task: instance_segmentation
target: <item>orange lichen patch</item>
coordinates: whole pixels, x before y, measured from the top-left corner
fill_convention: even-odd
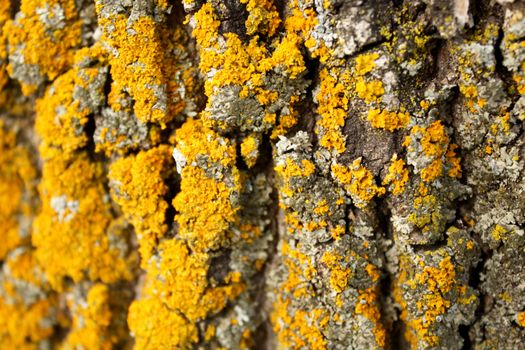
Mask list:
[[[92,48],[79,50],[75,55],[75,66],[71,69],[57,78],[46,91],[45,95],[36,101],[36,111],[39,116],[35,122],[35,129],[42,138],[42,142],[39,148],[41,155],[45,160],[52,157],[68,157],[72,152],[85,147],[88,139],[84,132],[84,128],[89,120],[89,116],[96,111],[86,96],[81,100],[75,97],[80,92],[89,91],[90,96],[103,95],[103,84],[105,71],[96,66],[90,67],[84,67],[85,61],[98,60],[103,60],[99,49],[94,45]]]
[[[410,214],[407,220],[425,233],[430,232],[439,232],[442,222],[442,216],[438,208],[438,201],[435,196],[427,193],[423,194],[419,193],[414,199],[414,202],[413,206],[415,211]]]
[[[460,178],[462,174],[462,170],[461,168],[460,161],[461,159],[457,156],[456,151],[459,147],[455,144],[449,144],[449,146],[445,155],[446,160],[450,167],[447,174],[451,177],[456,178]]]
[[[378,267],[370,263],[368,263],[365,269],[367,273],[373,282],[374,282],[378,281],[380,277],[380,273]]]
[[[386,110],[374,109],[368,111],[367,118],[370,122],[373,127],[376,128],[384,129],[391,132],[406,127],[410,120],[410,115],[407,111],[394,112],[390,112]]]
[[[37,112],[41,117],[36,119],[35,126],[37,133],[43,136],[44,141],[40,148],[42,156],[46,158],[65,152],[70,153],[85,146],[88,140],[82,129],[88,121],[88,115],[92,112],[88,108],[80,109],[80,102],[74,100],[73,95],[77,76],[75,70],[70,70],[57,78],[46,92],[44,98],[37,100],[36,108]]]
[[[342,262],[348,262],[348,257],[344,257],[336,253],[330,252],[325,252],[321,260],[330,270],[330,286],[336,293],[340,293],[344,291],[347,287],[351,272],[350,268],[342,266]]]
[[[5,263],[8,269],[11,278],[29,283],[35,286],[40,287],[45,284],[42,270],[37,261],[32,251],[26,248],[22,248],[22,250],[18,250],[9,256]],[[17,297],[13,292],[12,296]],[[7,282],[4,287],[8,284]]]
[[[103,5],[99,3],[96,8],[99,15],[99,25],[103,30],[102,40],[111,48],[110,55],[111,75],[113,79],[110,99],[116,100],[115,96],[121,95],[124,91],[130,94],[134,101],[134,112],[141,121],[157,123],[163,127],[175,117],[184,110],[186,104],[180,94],[182,84],[176,77],[188,69],[183,69],[174,52],[178,50],[185,51],[182,30],[178,28],[171,32],[165,24],[155,22],[151,17],[142,16],[131,21],[124,15],[116,15],[105,17],[100,14]],[[191,82],[188,86],[182,87],[191,89]]]
[[[450,255],[443,251],[439,253],[442,257],[436,267],[426,265],[422,260],[413,261],[405,256],[400,258],[401,273],[396,283],[394,298],[402,307],[401,319],[405,321],[408,327],[405,336],[408,341],[412,344],[412,348],[417,348],[420,341],[429,346],[438,346],[440,341],[439,337],[435,332],[436,323],[446,314],[454,302],[455,297],[460,304],[471,304],[476,302],[476,297],[469,289],[467,285],[457,281],[456,269]],[[416,310],[409,310],[403,296],[403,288],[411,291],[422,289],[418,294],[418,300],[416,304]],[[421,271],[414,273],[414,269]]]
[[[525,328],[525,312],[523,311],[521,312],[519,312],[516,316],[516,321],[519,326],[523,328]]]
[[[421,140],[421,144],[425,155],[431,157],[438,157],[442,156],[445,152],[447,148],[449,142],[449,138],[442,122],[438,120],[434,122],[426,128],[422,128],[418,126],[416,126],[411,130],[411,134],[418,132],[422,132],[423,135]]]
[[[328,214],[330,211],[329,206],[326,200],[327,199],[322,199],[314,209],[314,213],[317,214],[321,215]]]
[[[271,321],[281,347],[289,349],[302,349],[306,348],[314,350],[323,350],[327,349],[327,343],[323,334],[323,330],[330,319],[325,309],[315,308],[309,311],[298,310],[292,315],[288,313],[290,301],[279,297],[274,306],[274,310],[271,315]]]
[[[142,261],[142,266],[148,261],[158,242],[167,231],[166,214],[169,204],[164,198],[169,189],[165,182],[172,170],[173,166],[171,159],[170,147],[165,144],[147,151],[142,151],[135,155],[120,159],[111,165],[109,176],[112,187],[112,197],[120,206],[125,216],[129,218],[136,231],[139,242]]]
[[[460,85],[459,90],[460,88],[460,92],[466,97],[469,98],[474,98],[478,96],[478,94],[477,87],[473,85],[466,86]]]
[[[373,333],[378,347],[382,348],[385,346],[386,338],[386,332],[384,327],[381,321],[381,317],[380,308],[378,300],[379,289],[377,286],[373,286],[365,290],[359,292],[358,302],[356,304],[355,309],[355,313],[364,316],[374,324]]]
[[[1,282],[0,287],[0,349],[36,349],[39,341],[46,339],[52,335],[56,310],[56,297],[46,295],[45,278],[30,249],[19,248],[7,257],[0,276]],[[38,291],[38,295],[31,293],[36,290]]]
[[[19,220],[25,216],[29,216],[34,212],[30,201],[24,200],[23,197],[29,195],[34,195],[34,183],[36,175],[36,171],[31,161],[30,153],[28,149],[17,145],[16,134],[6,129],[3,122],[0,119],[0,230],[2,233],[2,243],[0,246],[0,261],[4,259],[9,251],[23,243],[29,239],[27,228],[21,226]]]
[[[250,168],[254,166],[257,160],[259,152],[258,151],[260,140],[254,135],[250,135],[243,140],[241,144],[241,154],[245,162]]]
[[[501,132],[506,135],[508,135],[510,131],[511,124],[509,123],[510,115],[508,111],[501,116],[498,116],[497,121],[497,122],[490,125],[490,130],[491,134],[495,136],[499,133]]]
[[[267,107],[276,102],[279,97],[278,92],[271,88],[267,80],[267,74],[277,72],[288,76],[292,79],[298,78],[306,69],[300,47],[303,39],[292,29],[287,29],[287,35],[275,38],[269,48],[260,40],[259,36],[254,36],[247,42],[243,42],[235,33],[227,33],[223,35],[224,45],[218,46],[219,30],[219,22],[216,13],[210,4],[204,4],[193,16],[194,29],[192,33],[196,40],[201,54],[199,66],[201,70],[208,78],[205,82],[205,92],[208,97],[208,108],[212,105],[213,101],[212,97],[223,87],[230,86],[236,86],[240,88],[238,95],[240,99],[254,98],[265,110],[262,120],[262,126],[266,131],[276,127],[271,137],[275,138],[297,123],[297,116],[292,106],[298,101],[298,96],[294,95],[289,96],[286,101],[289,113],[283,113],[278,119],[274,111],[268,111]],[[276,17],[267,18],[272,25],[278,25],[278,15],[270,1],[258,2],[251,0],[246,0],[249,9],[253,10],[248,17],[249,22],[252,12],[260,14],[261,9],[272,12]],[[224,122],[215,120],[208,113],[204,113],[203,117],[206,124],[210,126],[227,127]],[[251,116],[245,123],[245,127],[250,127],[253,118],[261,118],[261,116]],[[269,27],[268,34],[273,30]]]
[[[23,15],[6,22],[4,29],[8,34],[9,50],[9,56],[22,55],[24,64],[36,67],[43,78],[53,80],[73,63],[75,48],[81,44],[81,38],[82,22],[79,18],[77,9],[74,0],[22,0],[20,7],[20,11]],[[47,16],[61,16],[64,23],[54,26],[45,23],[50,19],[43,17],[39,10],[41,8],[47,9]],[[36,86],[27,84],[21,81],[23,94],[29,94],[34,92]],[[8,67],[9,74],[13,77],[14,69],[12,62]]]
[[[288,275],[286,280],[281,287],[295,298],[300,298],[315,293],[308,282],[317,272],[316,270],[312,265],[308,256],[296,249],[292,247],[287,243],[283,243],[281,247],[281,252],[284,257],[284,263],[287,267]]]
[[[320,73],[320,87],[317,95],[318,107],[317,111],[321,117],[317,122],[316,133],[320,135],[320,145],[328,149],[333,150],[340,154],[346,149],[344,138],[340,130],[344,125],[347,114],[350,90],[349,92],[350,76],[349,72],[339,69],[333,69],[323,68]]]
[[[356,57],[355,62],[355,71],[356,75],[361,76],[362,76],[372,71],[375,67],[376,66],[375,61],[379,58],[379,54],[375,53],[371,53],[369,54],[362,54]]]
[[[270,37],[274,35],[280,23],[279,14],[271,0],[240,0],[241,3],[246,4],[246,8],[248,12],[248,17],[246,21],[246,32],[248,35],[252,35],[256,33],[266,34]]]
[[[279,165],[275,167],[275,171],[282,176],[286,178],[294,177],[307,177],[311,175],[315,172],[315,166],[310,160],[304,159],[298,164],[290,158],[286,158],[286,165]]]
[[[356,206],[362,208],[366,206],[374,197],[383,195],[386,191],[385,188],[377,186],[371,172],[363,166],[361,164],[361,158],[354,160],[354,161],[350,167],[337,164],[333,165],[331,170],[333,175],[340,183],[344,185],[345,189],[350,195],[354,201]]]
[[[118,340],[116,335],[111,333],[110,328],[112,314],[109,304],[109,294],[108,287],[103,284],[96,284],[89,289],[86,299],[77,304],[70,300],[68,305],[73,315],[73,320],[70,332],[62,345],[66,349],[73,349],[78,348],[107,350],[113,349]]]
[[[300,7],[297,0],[293,0],[288,3],[288,13],[291,14],[285,18],[285,27],[287,34],[295,37],[303,43],[305,47],[309,49],[313,57],[319,58],[320,62],[324,64],[332,57],[332,53],[322,40],[318,40],[312,36],[312,31],[319,22],[317,18],[315,10],[309,7]]]
[[[362,99],[367,103],[371,103],[371,102],[379,100],[382,95],[384,94],[384,90],[382,82],[377,80],[373,80],[368,82],[361,78],[357,82],[355,88],[358,97]]]
[[[179,235],[188,241],[192,248],[199,250],[215,249],[225,244],[231,237],[230,227],[237,219],[238,207],[231,202],[230,196],[240,190],[240,181],[238,177],[232,187],[223,182],[219,182],[208,177],[202,169],[195,167],[187,167],[182,170],[181,192],[175,198],[173,202],[175,209],[180,213],[176,215],[176,220],[179,224]]]
[[[7,49],[7,39],[8,33],[5,29],[5,23],[10,19],[11,1],[2,1],[0,4],[0,104],[3,104],[5,100],[5,95],[3,91],[4,86],[8,83],[7,67],[7,58],[8,54]]]
[[[410,136],[407,136],[404,145],[409,151],[413,151],[412,142],[418,142],[421,146],[423,152],[422,156],[426,157],[429,161],[426,167],[420,170],[420,175],[423,181],[428,182],[432,182],[443,174],[444,170],[448,169],[446,175],[457,178],[461,177],[461,173],[460,158],[456,156],[457,145],[450,143],[450,139],[444,126],[440,120],[434,122],[427,127],[415,126],[411,129]]]
[[[161,243],[159,247],[160,252],[160,263],[150,266],[148,274],[156,277],[148,281],[146,291],[153,295],[159,295],[169,308],[178,310],[193,323],[211,313],[215,313],[223,309],[227,302],[237,297],[246,288],[240,278],[240,274],[236,273],[225,279],[228,284],[215,287],[207,277],[209,262],[208,255],[204,253],[190,252],[185,243],[178,240],[169,240]]]
[[[148,298],[136,301],[131,304],[128,315],[128,323],[131,331],[135,339],[135,347],[138,349],[186,349],[191,348],[191,344],[199,340],[197,327],[186,319],[180,314],[169,309],[163,302],[156,298]]]
[[[399,195],[403,193],[405,189],[406,184],[409,179],[409,172],[403,159],[398,159],[396,154],[394,154],[391,159],[391,163],[388,169],[388,173],[385,177],[383,181],[383,185],[388,185],[391,192],[395,195]]]
[[[207,277],[210,257],[205,253],[190,252],[185,243],[177,239],[164,240],[159,246],[159,260],[151,263],[147,271],[146,284],[143,292],[144,298],[134,302],[130,308],[128,320],[131,329],[135,334],[141,344],[151,337],[157,342],[178,344],[180,348],[188,348],[190,344],[197,340],[194,324],[207,316],[218,312],[224,308],[228,302],[237,297],[246,288],[242,282],[234,282],[234,277],[230,278],[226,285],[213,286]],[[167,331],[174,340],[165,339],[164,334],[151,334],[159,330],[150,327],[161,321],[158,314],[148,311],[153,307],[161,310],[165,309],[171,310],[169,319],[174,327]]]
[[[188,119],[176,132],[175,140],[177,144],[176,148],[185,157],[185,163],[190,164],[196,162],[200,159],[213,163],[218,163],[225,167],[235,167],[236,151],[234,145],[229,141],[218,134],[211,129],[206,127],[202,120]]]
[[[54,287],[60,288],[62,277],[71,277],[75,282],[88,278],[92,280],[100,279],[105,282],[113,282],[123,278],[131,278],[132,264],[121,250],[109,241],[126,241],[126,232],[114,232],[115,236],[109,237],[107,230],[113,218],[110,205],[105,197],[105,189],[102,180],[102,168],[88,159],[87,155],[81,153],[73,160],[56,158],[43,164],[42,178],[39,188],[40,197],[42,201],[42,208],[35,220],[32,241],[36,249],[36,257],[45,270],[48,279]]]
[[[211,130],[203,126],[201,120],[189,120],[176,132],[177,149],[182,155],[188,165],[182,168],[181,192],[173,199],[173,204],[178,213],[175,219],[179,225],[179,236],[187,240],[191,247],[200,251],[217,248],[223,246],[232,233],[229,229],[238,219],[237,212],[240,208],[232,202],[233,197],[241,191],[241,182],[240,175],[235,165],[236,154],[234,145]],[[193,165],[200,160],[208,160],[210,167],[216,162],[229,169],[234,180],[229,183],[223,182],[222,174],[218,179],[210,178],[202,168]]]
[[[493,239],[497,241],[506,240],[508,237],[509,231],[505,228],[502,226],[498,224],[496,224],[494,228],[492,230],[490,234]]]
[[[22,302],[13,304],[7,302],[0,296],[0,348],[5,349],[33,349],[37,348],[37,342],[50,337],[53,333],[53,324],[45,320],[51,318],[54,310],[53,305],[53,301],[48,299],[41,299],[29,305]]]

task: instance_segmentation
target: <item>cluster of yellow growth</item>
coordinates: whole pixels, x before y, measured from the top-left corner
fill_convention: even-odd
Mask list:
[[[422,156],[430,160],[429,164],[425,168],[421,169],[420,173],[421,179],[425,182],[431,182],[443,175],[445,164],[448,168],[447,175],[454,178],[459,178],[461,174],[460,160],[456,155],[457,145],[450,143],[450,139],[444,126],[439,119],[426,127],[416,125],[412,128],[403,145],[407,148],[409,152],[413,151],[412,138],[421,145],[423,152]]]
[[[83,148],[88,140],[82,130],[87,121],[88,109],[81,109],[73,97],[75,87],[84,87],[97,75],[97,68],[93,67],[83,71],[83,75],[75,68],[56,79],[41,99],[37,100],[35,127],[42,141],[39,150],[44,161],[39,189],[42,208],[35,220],[32,241],[36,249],[35,255],[44,268],[48,279],[55,288],[62,288],[62,277],[70,277],[76,282],[86,279],[108,282],[131,278],[132,262],[119,248],[113,245],[109,239],[126,242],[127,234],[123,229],[109,230],[114,219],[111,206],[106,197],[105,180],[102,164],[94,163]],[[89,82],[83,81],[86,76]]]
[[[240,174],[236,167],[236,152],[235,145],[205,126],[201,120],[189,119],[176,133],[177,150],[181,153],[187,165],[182,168],[181,192],[174,199],[173,204],[178,213],[175,218],[179,225],[179,236],[187,241],[193,249],[204,251],[224,246],[231,233],[228,228],[237,221],[237,212],[239,208],[231,200],[241,191],[241,183]],[[216,179],[207,174],[203,168],[198,165],[200,161],[210,168],[219,165],[231,171],[232,183],[225,182],[222,175]]]
[[[256,33],[266,34],[270,37],[274,35],[279,26],[280,22],[279,14],[274,5],[272,0],[240,0],[241,3],[246,4],[246,8],[249,14],[246,23],[246,32],[248,35],[252,35]]]
[[[208,280],[207,275],[209,264],[209,257],[207,253],[196,251],[191,251],[183,241],[176,239],[162,241],[159,246],[159,261],[153,261],[148,267],[145,287],[142,292],[142,298],[132,304],[129,311],[128,322],[131,330],[135,336],[138,348],[144,348],[149,344],[168,344],[172,347],[185,349],[198,340],[196,328],[196,322],[220,311],[225,307],[227,303],[237,297],[245,288],[244,284],[240,281],[237,274],[231,274],[226,279],[227,285],[215,286],[213,281]],[[155,325],[162,325],[167,325],[155,329]]]
[[[118,340],[116,334],[112,334],[110,328],[112,314],[109,302],[109,291],[106,285],[98,283],[89,288],[86,299],[77,304],[71,300],[68,301],[68,306],[72,313],[73,319],[70,332],[62,345],[64,349],[78,349],[78,348],[107,350],[113,349]]]
[[[460,84],[459,87],[460,92],[465,98],[465,105],[472,113],[476,113],[480,111],[480,109],[484,107],[487,101],[479,96],[478,95],[478,89],[476,85],[464,85]]]
[[[425,24],[421,21],[417,21],[412,17],[410,5],[405,5],[397,12],[393,19],[397,33],[392,32],[388,27],[381,28],[381,35],[386,39],[385,46],[390,52],[391,55],[399,65],[403,64],[409,67],[415,67],[422,61],[422,57],[427,56],[429,52],[428,45],[432,38],[429,34],[425,33],[426,29]]]
[[[134,111],[139,120],[146,122],[158,123],[162,128],[175,117],[184,110],[186,104],[180,95],[181,83],[175,78],[180,74],[184,83],[184,87],[191,89],[194,84],[193,79],[189,71],[180,65],[174,51],[184,51],[182,28],[176,28],[172,33],[164,23],[158,23],[150,16],[142,16],[130,22],[124,14],[112,15],[107,17],[102,14],[104,4],[97,0],[97,11],[99,18],[99,25],[103,30],[103,36],[101,40],[109,47],[111,72],[113,79],[109,99],[116,102],[111,106],[119,111],[118,98],[124,93],[128,93],[134,100]]]
[[[164,181],[173,167],[171,155],[171,147],[163,144],[158,147],[119,159],[110,166],[109,178],[112,186],[112,197],[120,206],[124,214],[134,226],[139,243],[139,250],[143,267],[151,256],[160,239],[164,236],[167,230],[166,217],[166,211],[169,205],[165,198],[169,189]]]
[[[101,280],[105,282],[114,282],[121,279],[130,279],[133,264],[118,247],[114,246],[109,239],[127,242],[127,232],[119,229],[113,232],[108,231],[113,219],[110,205],[105,197],[105,188],[103,182],[102,165],[91,162],[86,154],[81,153],[71,160],[56,158],[48,161],[43,165],[42,178],[39,188],[42,208],[35,220],[32,241],[36,248],[36,256],[44,268],[48,279],[55,288],[61,288],[62,277],[71,277],[76,283],[86,278],[93,280]]]
[[[266,79],[267,75],[274,71],[283,72],[292,79],[296,79],[306,70],[300,48],[301,38],[293,28],[287,30],[287,34],[281,38],[275,38],[271,45],[271,53],[256,34],[246,44],[234,33],[224,33],[224,47],[219,46],[219,20],[211,4],[206,3],[193,15],[194,29],[192,33],[200,50],[200,69],[208,78],[205,82],[205,92],[208,97],[208,108],[211,103],[211,98],[221,87],[230,86],[240,86],[239,99],[255,98],[261,106],[265,108],[276,102],[279,97],[278,91],[270,89]],[[247,25],[249,34],[258,32],[272,34],[279,24],[280,20],[274,6],[270,1],[260,2],[247,0],[247,6],[250,13]],[[275,138],[297,123],[297,117],[293,106],[299,99],[297,95],[292,95],[287,101],[289,112],[282,114],[278,121],[274,112],[265,112],[263,123],[267,130],[276,127],[271,136]],[[205,112],[203,116],[207,125],[225,128],[226,126],[211,120],[209,115]]]
[[[395,283],[394,298],[402,308],[401,319],[408,325],[404,336],[411,344],[414,350],[423,344],[432,347],[439,346],[440,338],[435,333],[434,329],[455,302],[467,305],[476,301],[476,296],[468,291],[468,286],[457,280],[456,269],[461,267],[455,267],[450,254],[442,250],[437,252],[440,257],[438,266],[429,265],[418,256],[413,260],[404,254],[400,259],[400,269],[401,273]],[[403,290],[417,298],[414,309],[409,309],[405,299]]]
[[[65,152],[68,154],[83,147],[87,142],[87,137],[82,131],[82,129],[88,121],[88,116],[92,111],[88,109],[80,110],[80,102],[74,100],[73,95],[74,88],[77,82],[78,76],[76,71],[72,69],[57,78],[48,90],[44,99],[39,100],[37,107],[39,115],[48,117],[37,118],[35,124],[35,128],[38,134],[42,136],[45,140],[40,148],[43,157],[58,157],[60,153]]]
[[[410,222],[425,233],[430,232],[439,232],[442,222],[442,214],[436,209],[438,206],[438,198],[434,195],[429,193],[429,189],[426,185],[421,184],[419,189],[415,196],[413,206],[415,211],[408,216],[408,221]]]
[[[496,224],[494,228],[491,231],[491,237],[496,241],[506,240],[508,237],[509,231],[504,227],[498,224]]]
[[[523,328],[525,328],[525,312],[523,311],[521,312],[519,312],[516,316],[516,321],[519,326]]]
[[[260,138],[259,138],[254,134],[248,136],[242,141],[241,146],[241,155],[248,166],[250,168],[254,166],[257,160],[259,153]]]
[[[7,49],[7,37],[8,31],[5,30],[5,24],[10,18],[10,9],[11,1],[2,1],[0,4],[0,104],[3,104],[5,102],[6,96],[3,90],[8,81],[7,66],[7,58],[8,54]]]
[[[18,290],[15,283],[22,283],[31,285],[31,289],[36,288],[44,288],[42,272],[30,250],[23,250],[11,255],[6,261],[2,273],[2,283],[0,287],[0,349],[35,349],[38,342],[50,337],[53,333],[53,322],[57,301],[55,295],[40,297],[30,300],[24,299],[24,294],[29,293],[29,289],[24,284],[24,290]],[[8,270],[9,276],[6,276]]]
[[[330,252],[325,252],[321,260],[330,270],[330,284],[333,290],[339,293],[343,292],[347,287],[348,281],[350,277],[351,273],[350,268],[342,266],[342,262],[348,262],[349,257],[344,257],[336,253]]]
[[[510,118],[510,114],[508,111],[500,115],[495,118],[495,122],[491,124],[489,128],[489,132],[486,136],[485,141],[486,145],[483,151],[487,154],[490,155],[494,152],[494,148],[498,146],[496,139],[498,136],[498,134],[509,135],[511,126],[510,121],[509,123]]]
[[[28,149],[17,145],[17,138],[14,132],[6,129],[4,122],[0,120],[0,230],[2,233],[2,243],[0,246],[0,262],[4,259],[11,250],[25,243],[29,240],[29,232],[25,232],[28,228],[21,227],[19,221],[19,217],[30,217],[34,210],[29,201],[22,199],[28,195],[34,195],[35,185],[36,171],[31,161],[31,157]]]
[[[191,251],[183,241],[176,239],[164,240],[159,246],[160,254],[160,261],[151,264],[148,269],[148,277],[155,276],[146,281],[146,286],[143,292],[149,295],[159,297],[169,308],[177,310],[193,323],[204,318],[209,314],[217,312],[223,309],[227,302],[237,296],[244,290],[245,286],[239,279],[238,273],[231,273],[226,279],[227,284],[219,286],[214,285],[219,282],[208,279],[207,275],[209,264],[209,255],[198,251]]]
[[[279,297],[273,306],[274,310],[271,316],[271,320],[278,338],[280,346],[287,349],[301,349],[324,350],[328,349],[326,340],[323,334],[323,330],[329,322],[330,316],[327,311],[321,308],[315,308],[310,311],[298,310],[292,315],[288,313],[289,305],[290,301]]]
[[[374,109],[369,109],[367,117],[373,127],[376,128],[384,129],[391,132],[396,130],[402,128],[406,127],[410,120],[410,114],[405,111],[394,112],[390,112],[386,110]]]
[[[365,76],[366,74],[371,72],[376,66],[376,65],[375,61],[379,58],[379,54],[377,53],[367,53],[369,54],[364,54],[358,55],[355,59],[355,74],[358,76]]]
[[[315,172],[315,165],[311,161],[303,158],[300,162],[296,162],[290,158],[286,158],[285,164],[276,166],[275,169],[276,172],[285,178],[296,177],[307,177],[311,175]]]
[[[379,100],[382,95],[384,94],[384,90],[382,82],[377,80],[373,80],[369,82],[365,82],[362,78],[356,82],[355,90],[359,98],[363,99],[367,103],[371,103],[371,102]]]
[[[403,193],[405,189],[407,183],[409,179],[409,172],[406,165],[405,161],[402,159],[398,159],[397,154],[394,154],[391,159],[391,163],[388,169],[388,173],[385,177],[383,181],[383,185],[389,186],[389,190],[395,195],[399,195]]]
[[[349,168],[343,165],[337,164],[332,165],[332,174],[340,183],[344,185],[345,189],[354,201],[356,206],[360,208],[365,208],[374,197],[383,195],[386,190],[382,187],[376,185],[374,178],[371,172],[362,165],[361,164],[361,158],[355,159]]]
[[[236,166],[236,148],[234,143],[220,136],[205,125],[201,119],[188,119],[175,133],[177,165],[181,176],[181,189],[173,201],[173,205],[177,211],[175,219],[178,225],[178,234],[176,238],[162,238],[157,247],[157,254],[151,257],[145,266],[147,271],[146,280],[141,297],[132,304],[129,311],[128,324],[135,337],[138,349],[152,346],[187,349],[199,339],[197,323],[223,310],[227,304],[237,298],[247,288],[239,271],[231,271],[222,282],[208,276],[211,258],[209,251],[230,246],[234,226],[238,226],[242,232],[240,237],[246,237],[248,241],[254,238],[248,233],[255,230],[249,225],[241,225],[238,214],[239,206],[237,198],[242,190],[241,175]],[[144,162],[140,161],[140,166],[144,166]]]
[[[363,315],[374,324],[373,333],[378,346],[382,349],[385,345],[386,341],[386,331],[381,320],[381,316],[380,307],[378,299],[379,291],[379,285],[374,285],[367,289],[363,290],[359,292],[358,301],[355,307],[355,313],[359,315]]]
[[[75,151],[82,148],[86,145],[88,138],[83,131],[84,127],[88,123],[90,114],[95,112],[90,105],[74,97],[75,89],[82,89],[93,94],[102,94],[103,87],[96,82],[105,72],[97,66],[83,67],[84,61],[95,59],[101,61],[105,59],[103,53],[97,45],[90,48],[79,49],[74,56],[74,66],[69,70],[55,79],[42,98],[37,100],[37,114],[44,116],[35,120],[35,130],[43,139],[39,149],[44,159],[63,156],[67,157]]]
[[[349,86],[350,82],[350,75],[349,71],[338,68],[323,68],[320,72],[320,84],[319,91],[316,97],[318,105],[317,111],[321,117],[317,122],[316,133],[320,134],[320,145],[330,150],[334,150],[340,154],[344,152],[346,148],[346,142],[340,128],[344,126],[347,115],[350,92]]]
[[[197,326],[187,321],[184,316],[168,308],[167,305],[157,298],[149,298],[147,299],[142,299],[131,304],[128,316],[128,323],[131,331],[135,339],[135,347],[138,349],[190,349],[192,343],[196,343],[199,339]]]
[[[317,274],[317,270],[313,267],[309,257],[295,248],[290,246],[287,242],[283,242],[280,248],[282,256],[285,257],[284,262],[287,268],[288,276],[282,287],[286,292],[290,293],[295,298],[299,298],[312,295],[315,293],[309,285],[308,282]]]
[[[75,48],[80,45],[81,41],[82,22],[79,18],[77,8],[74,0],[22,0],[20,7],[20,11],[23,15],[14,20],[10,20],[5,23],[4,30],[8,33],[9,51],[9,56],[16,56],[20,49],[24,64],[37,67],[40,75],[52,81],[73,64]],[[21,81],[23,94],[30,94],[34,92],[37,86]],[[53,17],[63,17],[64,25],[53,26],[45,22],[53,23]],[[40,13],[39,8],[44,8],[48,10],[47,14],[50,18],[44,18]],[[8,67],[9,75],[13,75],[13,66],[9,63]]]

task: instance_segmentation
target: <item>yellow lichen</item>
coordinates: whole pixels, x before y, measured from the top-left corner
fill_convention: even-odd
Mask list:
[[[348,167],[338,164],[334,164],[332,167],[332,171],[333,175],[340,183],[344,185],[345,189],[351,196],[355,203],[355,205],[362,208],[366,206],[374,197],[383,195],[385,192],[385,188],[377,186],[371,172],[363,166],[361,164],[361,158],[355,160],[350,167]]]
[[[347,288],[348,280],[350,277],[351,272],[350,268],[341,266],[343,261],[344,263],[345,258],[339,254],[330,252],[324,253],[321,261],[330,269],[330,285],[335,292],[340,293],[344,291]]]
[[[376,128],[384,129],[391,132],[406,127],[410,120],[410,116],[408,112],[403,111],[397,112],[390,112],[386,110],[372,109],[368,111],[367,118],[370,122],[373,127]]]
[[[356,66],[355,67],[356,73],[358,76],[362,76],[370,72],[374,69],[376,65],[375,62],[379,57],[380,56],[376,53],[372,53],[368,54],[362,54],[356,57],[355,62]]]
[[[134,112],[141,121],[158,123],[163,127],[185,109],[186,103],[180,96],[181,84],[176,78],[182,73],[183,79],[190,82],[185,86],[191,90],[192,85],[187,68],[183,68],[174,52],[184,50],[184,42],[182,29],[169,30],[165,24],[155,22],[152,17],[142,16],[128,22],[128,17],[120,14],[107,17],[102,15],[103,3],[97,0],[97,11],[99,15],[99,25],[103,30],[102,40],[111,48],[109,62],[111,66],[111,74],[113,78],[109,100],[118,100],[117,96],[124,92],[129,93],[134,100]]]
[[[365,82],[364,79],[359,79],[356,85],[355,90],[359,98],[363,99],[367,103],[378,100],[384,93],[383,85],[381,81],[373,80],[369,82]]]
[[[372,322],[374,326],[373,331],[375,339],[377,343],[378,347],[383,348],[386,342],[386,331],[381,321],[381,315],[378,300],[378,295],[379,291],[377,286],[373,286],[365,290],[360,291],[359,295],[358,300],[355,307],[355,314],[362,315]]]
[[[17,138],[15,133],[5,129],[4,122],[0,120],[0,228],[3,240],[0,246],[0,261],[4,259],[9,251],[27,241],[29,237],[27,232],[29,228],[21,226],[19,220],[24,217],[33,214],[34,209],[29,201],[23,200],[24,196],[34,195],[34,184],[36,173],[28,149],[17,145]]]
[[[79,13],[74,0],[22,0],[20,10],[23,16],[19,16],[14,20],[7,21],[4,30],[9,33],[8,39],[9,43],[9,54],[14,56],[22,54],[24,64],[37,67],[39,75],[51,81],[73,64],[75,50],[81,43],[82,22],[79,17]],[[40,12],[41,7],[47,9],[47,16],[58,16],[62,14],[65,24],[48,27]],[[26,94],[33,93],[37,86],[22,81],[22,91]],[[12,77],[14,73],[14,68],[11,62],[7,68]]]
[[[234,145],[219,137],[216,133],[202,125],[201,120],[189,120],[176,132],[177,148],[184,156],[188,164],[198,161],[199,158],[204,156],[208,158],[210,162],[216,162],[231,169],[234,181],[230,184],[210,178],[203,169],[196,166],[190,165],[183,168],[181,173],[182,179],[180,192],[173,201],[173,205],[178,212],[176,219],[179,225],[179,235],[188,241],[192,247],[199,250],[214,249],[223,244],[230,236],[229,228],[237,219],[237,212],[239,208],[232,203],[231,197],[240,191],[241,185],[240,175],[235,165],[236,153]]]
[[[320,141],[320,145],[330,150],[334,150],[341,154],[346,148],[346,143],[340,129],[344,126],[348,108],[349,98],[349,72],[338,69],[331,69],[323,68],[320,73],[320,88],[317,95],[318,107],[317,111],[321,116],[317,123],[317,127],[316,132],[321,136]]]
[[[168,176],[173,165],[170,148],[165,144],[147,151],[143,151],[136,155],[120,159],[111,165],[109,176],[112,186],[112,196],[135,228],[139,242],[141,256],[143,264],[149,259],[157,244],[167,231],[166,214],[169,204],[164,198],[168,191],[168,187],[164,181]]]
[[[394,154],[391,159],[391,163],[388,169],[388,173],[383,180],[383,184],[389,186],[389,190],[395,195],[399,195],[403,193],[405,189],[406,184],[409,179],[409,173],[404,160],[397,158],[397,154]]]
[[[73,321],[70,332],[62,345],[63,349],[75,349],[79,348],[108,350],[113,348],[119,339],[115,335],[111,333],[109,329],[112,315],[109,304],[109,296],[108,287],[103,284],[96,284],[89,289],[86,299],[82,304],[76,305],[70,303],[70,309],[73,310]]]

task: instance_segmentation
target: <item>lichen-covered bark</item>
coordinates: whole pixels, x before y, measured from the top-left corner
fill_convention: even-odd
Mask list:
[[[1,0],[0,9],[0,349],[512,349],[521,349],[525,340],[525,136],[525,4],[518,0],[413,0],[409,1],[307,0]]]

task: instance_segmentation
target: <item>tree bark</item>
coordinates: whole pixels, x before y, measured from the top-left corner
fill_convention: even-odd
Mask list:
[[[525,4],[518,0],[414,0],[410,1],[308,0],[20,0],[0,3],[0,292],[0,349],[113,349],[521,349],[525,340],[525,178],[524,174],[525,64]]]

